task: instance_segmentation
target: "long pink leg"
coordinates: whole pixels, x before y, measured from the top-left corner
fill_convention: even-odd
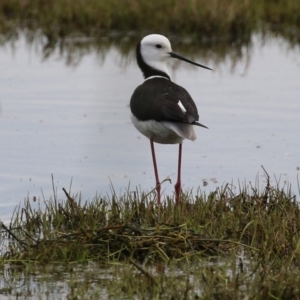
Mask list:
[[[181,165],[182,149],[182,145],[180,142],[179,147],[178,164],[178,174],[177,181],[175,185],[175,191],[176,199],[175,197],[176,205],[180,204],[179,203],[179,199],[181,190]]]
[[[156,188],[158,200],[157,200],[159,205],[161,202],[161,187],[158,175],[158,171],[157,166],[155,154],[154,145],[153,139],[150,139],[150,143],[151,147],[152,156],[154,168],[156,183]]]

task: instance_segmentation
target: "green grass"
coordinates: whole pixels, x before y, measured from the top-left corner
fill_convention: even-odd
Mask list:
[[[121,261],[132,258],[144,263],[162,262],[166,263],[173,259],[189,259],[200,256],[218,256],[232,249],[241,247],[247,250],[263,253],[273,258],[284,257],[294,252],[298,247],[300,224],[298,224],[300,210],[295,197],[280,190],[267,186],[261,195],[258,191],[243,188],[236,195],[228,185],[206,196],[183,194],[180,206],[174,206],[172,199],[167,198],[159,208],[153,194],[147,195],[139,195],[137,191],[133,193],[129,193],[120,198],[114,196],[110,199],[98,198],[91,202],[76,201],[67,194],[67,201],[59,202],[55,199],[36,205],[27,200],[23,209],[19,207],[15,213],[9,227],[3,224],[3,233],[10,236],[9,246],[10,250],[4,257],[42,263],[47,261],[58,262],[65,262],[84,261],[90,259],[105,263],[116,260]]]
[[[110,199],[99,197],[88,203],[72,197],[66,192],[66,201],[58,201],[55,197],[42,203],[26,200],[23,206],[18,207],[9,225],[1,224],[2,250],[0,264],[7,279],[5,285],[0,280],[0,294],[16,295],[16,289],[10,287],[19,279],[27,287],[32,280],[39,282],[39,296],[53,290],[53,286],[68,291],[71,299],[86,299],[86,294],[91,299],[108,298],[143,299],[299,299],[300,279],[299,275],[300,255],[300,208],[295,195],[287,188],[271,187],[268,176],[265,188],[244,185],[237,189],[229,185],[221,187],[207,195],[200,193],[194,195],[188,192],[182,194],[181,203],[177,208],[172,197],[167,197],[160,208],[156,203],[156,196],[154,192],[144,193],[133,191],[117,198],[113,191]],[[7,276],[7,269],[11,270]]]
[[[14,299],[36,295],[37,299],[57,299],[63,290],[62,299],[106,299],[300,299],[300,279],[299,275],[300,255],[300,209],[298,201],[288,188],[271,187],[267,175],[267,185],[263,188],[243,185],[237,189],[228,184],[208,194],[186,192],[182,194],[180,206],[176,207],[172,197],[166,197],[162,207],[157,207],[155,193],[133,191],[119,197],[112,193],[111,197],[97,197],[91,203],[66,194],[66,200],[51,199],[33,203],[29,198],[17,208],[9,224],[0,223],[0,274],[4,276],[0,283],[0,298]],[[37,1],[1,0],[0,8],[0,43],[17,40],[20,28],[30,43],[37,41],[42,43],[44,57],[51,55],[58,47],[70,63],[95,48],[101,55],[110,47],[116,47],[126,57],[132,53],[131,49],[144,34],[155,32],[166,34],[176,49],[192,58],[201,51],[201,56],[217,62],[229,55],[236,61],[242,56],[244,46],[251,49],[251,38],[254,32],[263,35],[275,34],[289,41],[291,45],[299,44],[300,10],[300,1],[271,0],[251,1],[230,0],[226,1],[145,1],[63,0]],[[82,42],[81,37],[93,37]],[[182,36],[179,42],[174,36]]]
[[[220,63],[231,60],[233,69],[237,62],[242,61],[246,64],[251,53],[254,35],[263,41],[272,36],[281,38],[288,42],[288,47],[298,47],[300,43],[300,2],[296,0],[265,0],[255,1],[229,0],[225,1],[209,0],[195,0],[179,1],[171,0],[159,1],[129,0],[123,1],[89,0],[85,1],[55,0],[48,1],[30,0],[1,0],[0,5],[0,45],[5,45],[9,42],[13,49],[19,37],[25,37],[28,44],[40,49],[39,53],[43,59],[59,54],[70,65],[77,65],[81,57],[91,52],[96,52],[100,60],[104,58],[109,48],[115,48],[122,54],[122,65],[126,64],[133,56],[135,46],[142,37],[150,33],[161,33],[168,37],[176,51],[193,59],[201,57],[202,64],[208,62],[210,67],[214,68]]]
[[[32,0],[28,1],[12,0],[2,0],[0,4],[0,32],[10,32],[18,28],[28,28],[34,31],[41,31],[50,41],[58,37],[65,37],[72,34],[91,35],[105,35],[112,30],[126,32],[160,33],[192,36],[194,41],[212,44],[226,40],[230,43],[235,43],[248,38],[253,33],[259,31],[269,31],[278,33],[294,42],[299,42],[300,14],[300,2],[296,0],[262,0],[258,1],[240,0],[228,0],[224,1],[212,0],[190,0],[184,1],[166,0],[162,1],[130,0],[113,0],[109,1],[103,0],[56,0],[46,1]]]

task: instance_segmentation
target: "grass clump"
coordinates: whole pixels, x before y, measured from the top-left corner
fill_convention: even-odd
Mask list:
[[[155,262],[160,261],[167,262],[172,259],[188,257],[197,253],[209,253],[213,255],[217,255],[222,240],[213,238],[200,232],[201,226],[190,216],[188,203],[183,202],[181,207],[175,207],[169,198],[162,207],[157,207],[154,200],[144,195],[138,197],[136,191],[133,196],[129,194],[119,199],[113,197],[110,201],[102,198],[96,198],[92,203],[76,201],[66,192],[67,200],[61,203],[56,200],[45,202],[43,207],[33,208],[29,199],[25,203],[25,207],[17,210],[9,227],[2,224],[4,236],[9,238],[9,251],[4,254],[7,259],[33,260],[41,263],[54,262],[64,262],[83,261],[92,259],[101,262],[122,261],[133,258],[141,262]],[[198,224],[193,230],[193,224]]]
[[[77,201],[66,192],[67,200],[59,203],[56,198],[34,206],[29,200],[25,200],[25,207],[17,209],[9,226],[2,224],[2,238],[7,244],[7,252],[2,256],[7,259],[31,260],[44,263],[58,261],[62,262],[83,261],[91,259],[101,262],[120,261],[135,259],[142,263],[149,262],[168,262],[173,259],[189,259],[195,256],[216,256],[223,255],[238,247],[248,251],[253,251],[252,255],[259,253],[267,259],[283,258],[293,254],[293,260],[298,259],[300,223],[300,209],[295,197],[290,194],[269,185],[261,192],[254,188],[245,188],[236,193],[227,185],[206,196],[202,195],[183,195],[179,207],[174,206],[172,199],[167,197],[159,208],[156,204],[155,195],[151,194],[128,193],[119,199],[114,195],[111,199],[97,198],[92,202]]]
[[[176,207],[171,197],[166,197],[162,205],[157,207],[155,193],[129,192],[119,198],[113,193],[111,198],[98,197],[92,202],[86,202],[71,196],[65,190],[66,198],[65,202],[54,199],[40,203],[32,202],[27,198],[24,206],[17,209],[9,225],[1,224],[1,267],[9,266],[12,282],[32,280],[33,274],[42,274],[46,279],[40,276],[33,279],[41,284],[50,283],[53,291],[53,280],[59,285],[65,277],[69,299],[85,299],[86,295],[91,299],[107,298],[184,299],[299,299],[300,287],[299,269],[300,261],[300,225],[299,218],[300,208],[295,196],[287,189],[271,186],[267,176],[267,183],[263,190],[250,186],[241,187],[237,193],[232,185],[227,185],[207,195],[199,193],[194,196],[190,193],[182,193],[180,205]],[[8,291],[7,285],[2,290],[0,281],[0,294]]]

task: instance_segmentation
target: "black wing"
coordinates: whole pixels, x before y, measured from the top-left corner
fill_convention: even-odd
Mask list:
[[[197,108],[193,100],[187,91],[180,86],[167,79],[161,78],[155,78],[147,80],[135,90],[131,98],[130,105],[132,113],[140,120],[144,121],[148,120],[165,121],[170,121],[189,124],[200,125],[201,127],[201,124],[197,122],[199,119]],[[179,104],[179,100],[184,108],[185,112]]]

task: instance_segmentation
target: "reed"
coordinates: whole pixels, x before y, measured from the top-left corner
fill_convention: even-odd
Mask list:
[[[147,33],[151,32],[164,33],[169,36],[173,34],[180,35],[192,35],[194,39],[213,42],[219,40],[237,41],[258,31],[268,31],[278,33],[292,40],[299,42],[300,14],[300,2],[296,0],[263,0],[259,1],[235,0],[220,1],[216,0],[190,0],[184,1],[166,0],[162,1],[118,0],[107,1],[103,0],[78,0],[74,1],[64,0],[41,1],[37,0],[24,1],[16,0],[2,0],[0,4],[0,32],[7,32],[17,28],[28,28],[34,30],[41,30],[48,38],[63,37],[76,33],[83,35],[101,35],[112,30],[126,32],[142,32]]]
[[[19,280],[27,287],[34,273],[42,287],[47,281],[52,287],[59,284],[61,276],[69,278],[68,285],[71,294],[75,297],[90,295],[90,300],[108,297],[179,299],[240,299],[245,298],[266,299],[298,299],[299,292],[300,234],[300,208],[296,198],[287,187],[271,186],[267,176],[267,183],[263,189],[249,185],[235,188],[230,185],[221,187],[207,195],[199,193],[194,195],[190,192],[182,193],[180,206],[176,207],[172,197],[166,197],[162,205],[158,207],[156,203],[156,196],[154,192],[129,191],[123,196],[117,197],[113,190],[110,198],[97,197],[91,202],[86,202],[79,198],[72,197],[65,190],[66,200],[60,201],[54,195],[53,199],[36,203],[27,199],[23,205],[17,208],[9,225],[1,224],[1,245],[0,272],[5,275],[6,285],[0,292],[8,293],[9,282]],[[13,295],[15,289],[10,289],[8,294]],[[96,279],[94,273],[99,274]]]

